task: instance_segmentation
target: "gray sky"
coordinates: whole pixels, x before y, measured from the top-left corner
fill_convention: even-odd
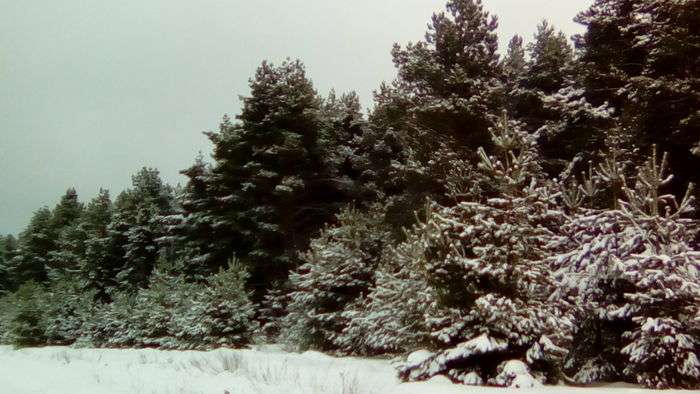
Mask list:
[[[263,58],[276,62],[288,57],[302,59],[317,89],[324,94],[331,86],[338,91],[357,90],[365,106],[371,105],[371,93],[381,81],[393,79],[394,71],[389,52],[392,44],[420,40],[432,13],[443,8],[445,0],[187,0],[132,0],[118,1],[70,0],[0,0],[0,205],[0,233],[17,233],[26,225],[33,211],[44,205],[53,206],[68,187],[75,186],[83,202],[91,199],[101,187],[111,189],[113,197],[130,184],[130,176],[143,166],[157,167],[166,181],[176,183],[184,180],[177,172],[191,164],[198,151],[210,152],[210,144],[201,131],[216,129],[223,113],[236,114],[239,109],[238,94],[248,94],[247,81]],[[582,31],[571,20],[576,13],[586,8],[593,0],[484,0],[485,8],[499,16],[501,48],[515,32],[530,39],[540,19],[545,18],[569,35]]]

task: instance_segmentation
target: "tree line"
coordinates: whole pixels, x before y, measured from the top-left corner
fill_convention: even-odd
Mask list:
[[[211,161],[201,157],[181,173],[188,178],[184,187],[165,185],[156,169],[144,168],[132,177],[132,186],[112,199],[107,189],[85,204],[70,188],[54,208],[40,208],[17,238],[10,235],[0,239],[0,341],[21,346],[49,344],[154,347],[181,349],[241,346],[260,340],[283,342],[293,349],[316,349],[339,354],[396,355],[422,348],[432,351],[420,360],[410,359],[398,368],[404,380],[424,380],[440,373],[459,383],[501,385],[524,384],[513,371],[513,360],[522,363],[530,384],[624,380],[652,387],[697,387],[700,379],[700,241],[694,184],[700,180],[700,3],[696,0],[598,0],[574,19],[587,30],[571,40],[544,20],[527,46],[519,35],[499,54],[496,17],[489,14],[479,0],[451,0],[430,21],[424,40],[391,48],[397,78],[375,90],[373,110],[363,115],[357,93],[318,95],[301,61],[263,62],[250,80],[250,93],[236,118],[224,117],[216,131],[205,133],[214,146]]]

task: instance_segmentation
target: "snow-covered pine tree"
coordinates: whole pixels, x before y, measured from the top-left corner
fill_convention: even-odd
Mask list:
[[[208,134],[214,145],[214,162],[207,186],[214,205],[208,211],[216,238],[211,240],[218,255],[209,257],[221,263],[234,254],[250,269],[249,287],[254,291],[254,299],[259,302],[272,283],[285,280],[288,271],[297,264],[297,251],[306,247],[310,236],[334,214],[333,189],[326,187],[331,168],[325,164],[319,140],[320,127],[319,110],[320,101],[300,61],[287,60],[276,66],[265,62],[257,69],[255,77],[250,81],[251,95],[243,98],[243,108],[236,124],[225,118],[218,132]]]
[[[613,107],[622,123],[622,129],[627,130],[640,148],[645,152],[655,143],[660,150],[669,152],[671,163],[676,176],[671,186],[674,194],[680,199],[688,182],[700,183],[700,177],[695,169],[700,167],[700,157],[697,153],[700,142],[697,131],[700,125],[697,109],[700,104],[700,90],[697,86],[697,71],[700,64],[700,34],[695,27],[699,24],[698,0],[596,0],[591,7],[577,16],[576,21],[586,27],[586,32],[575,39],[582,63],[579,74],[587,101],[596,107],[606,102]]]
[[[162,219],[166,226],[168,241],[175,246],[175,258],[182,262],[182,269],[186,277],[201,280],[206,276],[216,271],[223,263],[219,257],[227,252],[221,252],[220,249],[226,250],[230,247],[224,242],[217,242],[222,236],[215,230],[214,221],[215,217],[211,213],[216,204],[210,192],[210,183],[211,168],[200,154],[189,168],[181,171],[189,180],[177,198],[180,208],[170,215]]]
[[[113,219],[109,229],[114,242],[123,248],[123,264],[116,278],[124,288],[144,287],[161,253],[161,246],[158,242],[159,238],[165,235],[165,226],[161,218],[168,216],[173,210],[172,188],[164,184],[160,178],[158,170],[144,167],[137,174],[132,177],[132,188],[121,193],[115,201]]]
[[[220,347],[240,347],[252,342],[254,330],[258,327],[254,319],[255,307],[246,288],[247,273],[242,265],[235,260],[230,260],[228,268],[224,269],[207,277],[206,281],[192,286],[181,287],[178,307],[174,311],[171,326],[179,348],[190,348],[204,349]],[[187,301],[183,296],[190,296],[192,301]]]
[[[172,323],[173,316],[180,303],[187,301],[193,295],[183,290],[185,283],[183,275],[172,274],[171,264],[161,259],[149,277],[148,287],[140,289],[136,295],[134,306],[128,321],[128,329],[132,333],[134,341],[133,346],[144,347],[178,348]]]
[[[46,264],[48,278],[55,279],[68,273],[72,273],[76,272],[79,259],[84,242],[84,236],[78,228],[78,222],[83,210],[83,204],[79,202],[77,193],[74,188],[69,188],[63,196],[52,212],[51,227],[56,239],[53,250],[48,253]]]
[[[16,239],[11,234],[6,236],[0,236],[0,296],[14,289],[13,276],[13,272],[11,262],[16,253],[17,243]]]
[[[679,204],[672,195],[661,193],[670,184],[667,155],[659,160],[654,149],[652,155],[643,166],[638,167],[634,187],[623,185],[625,198],[621,200],[620,210],[582,211],[562,227],[567,251],[552,260],[561,284],[558,296],[567,296],[577,305],[579,325],[565,370],[574,373],[573,379],[581,383],[622,378],[652,387],[696,387],[700,374],[697,340],[693,339],[694,319],[700,305],[700,279],[698,275],[698,252],[691,246],[698,227],[697,221],[681,218],[690,211],[694,200],[689,192]]]
[[[537,161],[536,144],[532,136],[518,128],[518,124],[504,117],[491,131],[496,153],[490,156],[481,148],[480,175],[494,184],[491,191],[475,201],[460,201],[453,207],[434,207],[425,221],[428,237],[423,241],[425,280],[436,296],[437,313],[425,317],[438,350],[431,356],[417,362],[409,362],[400,368],[400,377],[411,380],[422,380],[438,374],[444,374],[454,381],[470,384],[488,383],[498,385],[523,384],[525,376],[515,380],[499,375],[499,367],[504,368],[510,359],[526,362],[531,374],[541,381],[555,381],[558,377],[558,361],[566,352],[562,346],[568,342],[571,323],[565,314],[567,309],[547,299],[555,285],[543,260],[553,251],[548,247],[556,237],[556,230],[563,220],[563,214],[553,205]],[[529,375],[529,385],[538,383]],[[470,197],[471,190],[461,194]]]
[[[46,265],[48,254],[54,249],[55,237],[52,231],[51,214],[51,210],[45,207],[35,211],[28,225],[19,237],[17,250],[15,256],[9,263],[13,277],[14,286],[18,286],[28,281],[42,282],[47,279]]]
[[[86,288],[96,290],[99,298],[103,300],[108,300],[107,289],[117,285],[116,276],[123,263],[122,261],[123,251],[119,238],[115,236],[111,226],[114,208],[108,190],[100,189],[99,194],[87,204],[79,221],[79,230],[85,233],[84,254],[79,261],[80,276]]]
[[[393,86],[399,107],[403,107],[411,122],[422,128],[430,129],[453,137],[460,143],[473,148],[488,143],[488,128],[493,124],[489,114],[497,113],[502,101],[503,90],[497,52],[498,42],[496,33],[497,19],[484,10],[481,0],[449,0],[446,5],[446,12],[434,13],[423,41],[408,44],[404,49],[395,43],[392,55],[398,74]]]
[[[133,311],[136,306],[134,292],[120,291],[110,287],[107,291],[107,296],[111,302],[101,302],[96,305],[96,311],[94,316],[88,324],[87,327],[88,332],[80,339],[82,343],[100,347],[124,347],[135,346],[137,342],[137,335],[131,327],[131,320],[133,317]]]
[[[338,224],[324,229],[319,236],[311,241],[310,249],[302,255],[303,264],[290,275],[291,294],[289,294],[288,313],[282,322],[281,339],[291,346],[300,349],[334,350],[338,345],[336,341],[338,335],[348,323],[343,317],[343,311],[355,301],[365,296],[374,282],[374,274],[381,256],[382,251],[390,239],[390,233],[384,224],[383,206],[376,204],[365,213],[352,208],[347,208],[337,215]]]
[[[0,335],[4,341],[17,347],[38,346],[45,345],[46,341],[46,330],[47,320],[45,319],[44,308],[46,306],[47,298],[44,286],[31,280],[29,280],[20,285],[16,292],[7,295],[4,299],[4,306],[8,309],[3,309],[2,313],[3,327],[1,327],[5,332]]]
[[[431,347],[433,342],[430,335],[430,329],[427,324],[428,316],[436,315],[437,295],[433,288],[429,286],[425,270],[426,236],[424,223],[417,223],[405,235],[405,240],[395,247],[389,247],[383,257],[375,274],[375,284],[370,290],[368,296],[348,306],[342,314],[342,318],[346,320],[347,324],[335,340],[341,352],[348,354],[375,355],[380,354],[400,354],[419,348]]]
[[[75,276],[62,275],[46,289],[46,300],[42,311],[46,324],[44,335],[48,344],[69,345],[90,333],[90,325],[95,313],[95,301],[96,291],[84,287],[82,282]]]

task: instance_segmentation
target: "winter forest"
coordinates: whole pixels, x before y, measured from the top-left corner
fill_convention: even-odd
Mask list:
[[[424,381],[440,374],[457,384],[501,386],[560,383],[578,385],[623,381],[651,388],[700,388],[700,213],[695,209],[700,179],[700,0],[599,0],[575,17],[586,32],[569,38],[544,20],[530,44],[515,35],[507,48],[498,49],[497,20],[478,0],[448,0],[444,11],[432,15],[423,40],[391,48],[396,78],[376,88],[373,108],[365,114],[355,92],[318,95],[300,60],[261,64],[250,80],[250,90],[236,116],[224,116],[217,130],[206,133],[213,146],[212,158],[199,156],[182,172],[188,179],[182,187],[164,184],[157,169],[145,168],[133,175],[133,185],[116,196],[104,189],[91,201],[82,201],[71,187],[53,208],[39,208],[19,236],[0,236],[0,343],[22,347],[53,345],[100,348],[208,349],[277,342],[290,351],[314,350],[333,355],[398,358],[397,373],[402,381]],[[404,357],[422,348],[421,357]]]

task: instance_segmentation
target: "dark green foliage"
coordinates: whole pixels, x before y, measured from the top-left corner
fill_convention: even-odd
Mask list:
[[[461,144],[474,148],[489,142],[487,129],[491,126],[491,115],[502,106],[503,87],[500,80],[501,72],[497,52],[498,46],[496,33],[497,19],[484,10],[480,0],[449,0],[446,6],[446,11],[434,14],[423,41],[409,44],[403,49],[396,43],[392,51],[393,60],[397,70],[397,79],[391,89],[395,91],[387,109],[383,108],[385,99],[378,100],[377,104],[383,112],[400,110],[391,117],[401,116],[403,124],[409,123],[453,137]]]
[[[17,253],[10,263],[12,268],[15,283],[19,285],[31,280],[38,282],[44,282],[47,278],[46,266],[49,253],[54,250],[55,240],[55,234],[53,231],[51,211],[48,208],[44,207],[35,212],[27,227],[20,235],[18,242],[18,246]]]
[[[14,280],[12,266],[12,261],[16,254],[17,242],[12,235],[0,236],[0,296],[6,292],[14,289]]]
[[[323,156],[324,150],[320,143],[322,125],[319,117],[320,101],[300,61],[286,61],[277,66],[264,62],[258,69],[254,78],[250,81],[251,95],[243,98],[243,108],[236,124],[225,118],[218,133],[208,133],[214,145],[215,164],[206,179],[206,191],[208,195],[207,224],[212,230],[211,245],[204,256],[215,266],[222,266],[233,253],[250,268],[249,284],[258,301],[272,282],[284,279],[289,269],[296,265],[296,251],[305,247],[309,238],[334,213],[341,195],[333,184],[334,180]]]
[[[529,46],[515,35],[502,58],[497,54],[497,19],[484,10],[481,0],[448,0],[445,11],[433,15],[424,40],[391,50],[398,76],[375,91],[375,106],[365,119],[356,93],[318,95],[301,62],[262,63],[250,81],[250,92],[236,118],[224,117],[217,132],[206,133],[214,146],[211,164],[201,155],[182,174],[189,178],[185,188],[166,186],[155,169],[144,168],[132,177],[132,185],[112,202],[106,189],[83,207],[74,189],[68,189],[54,209],[40,208],[17,239],[0,236],[0,342],[24,347],[49,344],[186,349],[246,346],[260,334],[295,347],[362,355],[399,354],[426,347],[434,353],[399,366],[402,380],[424,380],[441,373],[456,382],[505,386],[552,383],[563,377],[581,383],[621,379],[655,388],[699,386],[700,225],[688,216],[693,205],[692,186],[685,199],[673,199],[691,181],[700,181],[700,83],[700,0],[597,0],[576,19],[587,31],[574,39],[575,52],[565,35],[543,20]],[[639,153],[657,145],[671,154],[658,161],[655,153],[641,167]],[[669,164],[678,176],[667,174]]]
[[[100,298],[107,299],[106,289],[116,285],[116,275],[121,266],[122,246],[118,243],[118,239],[111,230],[111,226],[113,214],[113,205],[108,191],[102,189],[96,197],[88,203],[80,220],[79,229],[85,239],[81,252],[83,253],[80,259],[80,275],[87,288],[96,290]]]
[[[586,33],[576,38],[576,45],[581,54],[582,67],[580,73],[588,100],[596,105],[607,101],[614,107],[622,129],[631,134],[629,139],[645,152],[654,144],[661,150],[670,153],[670,163],[676,174],[673,184],[673,192],[680,197],[688,181],[699,183],[700,154],[700,119],[697,110],[700,106],[700,89],[697,76],[700,65],[700,32],[697,27],[700,23],[700,3],[696,0],[675,1],[653,0],[597,0],[589,9],[579,14],[576,20],[587,27]]]
[[[162,183],[157,169],[144,168],[132,178],[132,188],[121,193],[115,201],[112,221],[109,230],[109,234],[112,242],[120,246],[123,251],[123,263],[116,278],[122,287],[127,288],[145,286],[159,256],[169,245],[159,245],[158,239],[166,234],[163,218],[173,212],[173,199],[171,187]]]
[[[349,321],[341,316],[345,309],[368,294],[375,281],[374,275],[383,250],[390,242],[390,233],[384,222],[384,207],[376,205],[365,214],[353,209],[346,209],[337,215],[338,225],[324,229],[319,236],[311,241],[310,250],[302,255],[303,264],[290,275],[291,292],[289,295],[288,314],[282,322],[282,337],[284,341],[295,348],[306,349],[333,350],[339,347],[336,338]]]
[[[47,299],[44,288],[42,285],[30,280],[21,285],[16,292],[8,296],[10,300],[3,300],[9,304],[9,310],[3,312],[6,335],[5,340],[16,347],[20,347],[37,346],[45,344],[46,340],[45,332],[46,330],[46,321],[43,314],[43,309]]]

